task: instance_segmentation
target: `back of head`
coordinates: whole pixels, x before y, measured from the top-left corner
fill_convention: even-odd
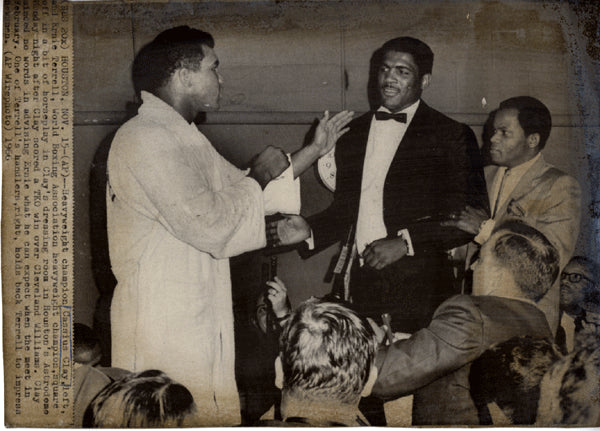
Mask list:
[[[488,407],[488,403],[495,403],[514,424],[531,424],[535,422],[540,392],[540,383],[545,373],[560,357],[557,347],[551,341],[527,336],[513,338],[487,350],[472,364],[469,378],[471,395],[478,410],[481,424],[492,424]]]
[[[96,334],[91,328],[84,324],[79,323],[75,323],[73,330],[74,334],[73,341],[73,361],[76,363],[93,366],[99,362],[101,358],[101,350],[98,338]]]
[[[541,383],[541,392],[536,425],[541,426],[572,425],[583,426],[600,426],[600,403],[598,399],[600,392],[600,347],[597,337],[592,336],[587,343],[583,343],[574,351],[553,365],[544,377]]]
[[[419,78],[426,74],[432,74],[434,55],[430,47],[425,43],[418,39],[410,37],[398,37],[385,42],[379,50],[379,56],[380,54],[382,59],[386,53],[391,51],[411,54],[419,70]]]
[[[84,427],[108,427],[113,428],[134,427],[138,428],[153,427],[179,427],[183,425],[185,419],[193,414],[196,409],[192,395],[184,386],[173,381],[161,371],[155,370],[149,370],[132,374],[105,387],[92,401],[85,412],[83,423]]]
[[[559,255],[557,250],[540,231],[520,221],[515,220],[503,223],[495,229],[495,243],[493,247],[493,254],[500,264],[509,269],[517,286],[525,298],[537,302],[546,294],[557,278],[559,273]]]
[[[157,90],[166,84],[175,70],[182,67],[199,68],[201,62],[204,57],[203,46],[214,48],[214,39],[209,33],[186,26],[180,26],[161,32],[154,40],[143,47],[136,56],[132,69],[132,77],[136,93],[139,97],[140,91],[146,91],[156,94]]]
[[[518,112],[518,119],[520,124],[524,131],[526,136],[528,136],[534,133],[538,133],[540,137],[538,148],[540,151],[544,148],[550,133],[552,124],[550,111],[542,102],[535,98],[528,96],[519,96],[505,100],[500,103],[499,110],[510,109],[516,109]]]
[[[283,391],[293,396],[312,401],[324,400],[329,403],[336,401],[347,404],[352,404],[358,401],[369,377],[375,354],[376,342],[374,333],[368,322],[358,316],[352,311],[340,304],[320,301],[316,299],[310,299],[297,307],[283,331],[280,341],[280,355],[283,371]]]

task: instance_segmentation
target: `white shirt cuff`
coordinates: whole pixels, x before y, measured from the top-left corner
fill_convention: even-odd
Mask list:
[[[299,215],[301,209],[300,186],[300,178],[294,179],[293,168],[290,155],[288,154],[288,159],[290,163],[289,167],[279,176],[268,183],[263,192],[264,210],[266,215],[270,215],[278,213]]]
[[[305,239],[306,244],[307,244],[309,250],[314,250],[315,247],[314,242],[314,237],[312,229],[311,229],[309,238]]]
[[[413,246],[410,235],[408,231],[408,229],[403,229],[399,231],[398,230],[397,236],[400,237],[406,242],[407,246],[407,256],[413,256],[415,255]]]

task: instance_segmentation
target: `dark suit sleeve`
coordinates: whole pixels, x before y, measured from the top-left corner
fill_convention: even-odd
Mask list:
[[[373,390],[373,394],[383,399],[394,398],[409,394],[420,388],[476,359],[483,352],[483,322],[479,310],[468,297],[458,296],[448,300],[438,308],[429,326],[413,334],[409,339],[398,341],[389,346],[380,348],[376,357],[376,366],[378,370],[378,377]]]
[[[440,128],[444,132],[439,137],[442,147],[446,149],[444,168],[433,174],[439,177],[438,183],[439,187],[435,195],[437,210],[429,217],[417,220],[407,227],[416,253],[434,250],[448,250],[467,243],[473,239],[473,235],[456,228],[443,227],[439,224],[448,218],[451,213],[459,212],[468,205],[485,209],[489,214],[489,207],[481,154],[473,131],[467,126],[463,124],[457,124],[454,128]]]
[[[347,235],[351,224],[346,219],[345,209],[335,201],[324,211],[308,218],[307,220],[313,233],[314,243],[314,249],[308,250],[305,242],[299,250],[302,258],[307,258],[323,250],[336,242],[343,240],[345,235]]]

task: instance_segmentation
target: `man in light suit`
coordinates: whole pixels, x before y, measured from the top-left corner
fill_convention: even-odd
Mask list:
[[[474,241],[482,245],[488,238],[495,225],[509,218],[520,218],[540,230],[559,251],[561,271],[572,256],[578,236],[581,207],[581,189],[576,180],[545,161],[541,152],[545,145],[551,131],[551,116],[547,107],[534,97],[520,96],[503,101],[493,115],[494,130],[491,139],[490,154],[493,165],[485,168],[486,180],[491,213],[468,207],[444,225],[456,227],[476,235]],[[551,328],[555,332],[558,326],[559,286],[558,281],[538,305],[545,313]]]
[[[376,89],[379,109],[366,113],[350,123],[349,130],[338,142],[335,155],[337,168],[336,189],[332,205],[323,212],[305,220],[299,216],[289,217],[279,222],[276,230],[281,244],[298,243],[312,236],[315,248],[302,254],[308,257],[339,241],[346,241],[349,255],[358,255],[359,259],[347,259],[346,266],[350,275],[349,294],[356,310],[362,315],[379,320],[382,313],[391,313],[393,331],[412,332],[426,325],[439,304],[457,292],[453,290],[453,270],[447,251],[470,241],[474,236],[458,229],[440,226],[440,222],[453,212],[467,205],[488,207],[480,153],[475,136],[469,126],[457,122],[428,106],[421,98],[422,92],[430,85],[434,54],[424,42],[410,37],[400,37],[387,42],[372,56],[372,71],[376,73]]]
[[[444,302],[436,311],[430,324],[407,339],[396,341],[392,345],[380,347],[376,357],[378,376],[372,393],[387,400],[413,393],[413,425],[479,425],[478,412],[470,394],[469,374],[472,362],[494,344],[506,341],[516,336],[528,335],[534,337],[552,339],[552,335],[544,314],[536,305],[558,278],[559,255],[557,250],[541,232],[519,221],[509,221],[499,226],[482,248],[478,259],[473,265],[473,295],[458,295]],[[383,339],[383,333],[379,330],[378,338]]]

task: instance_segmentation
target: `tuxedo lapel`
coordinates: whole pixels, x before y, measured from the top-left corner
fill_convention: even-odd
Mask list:
[[[366,153],[366,149],[369,135],[372,118],[374,114],[375,113],[371,112],[367,113],[357,119],[356,125],[352,127],[350,133],[352,132],[352,157],[359,157],[363,160]]]
[[[373,113],[369,112],[352,121],[349,126],[350,130],[344,135],[340,139],[336,145],[335,157],[338,168],[336,182],[336,194],[338,202],[343,203],[345,213],[357,215],[360,196],[362,179],[362,174],[364,167],[364,162],[371,121]],[[354,218],[351,223],[355,222]]]
[[[414,155],[427,150],[431,146],[429,144],[432,134],[428,132],[428,128],[432,127],[429,117],[430,108],[422,101],[421,101],[402,139],[399,144],[389,169],[388,174],[388,178],[399,170],[403,170],[405,167],[406,156],[410,154]]]
[[[430,108],[422,101],[421,101],[410,123],[398,148],[403,150],[412,146],[417,145],[423,146],[428,141],[428,137],[432,135],[428,129],[432,127],[430,120]]]
[[[359,196],[361,191],[365,157],[372,119],[374,112],[370,112],[357,119],[356,125],[348,133],[352,133],[351,140],[352,138],[351,148],[348,149],[348,156],[352,167],[353,167],[355,178],[357,179],[358,187],[357,192]]]

